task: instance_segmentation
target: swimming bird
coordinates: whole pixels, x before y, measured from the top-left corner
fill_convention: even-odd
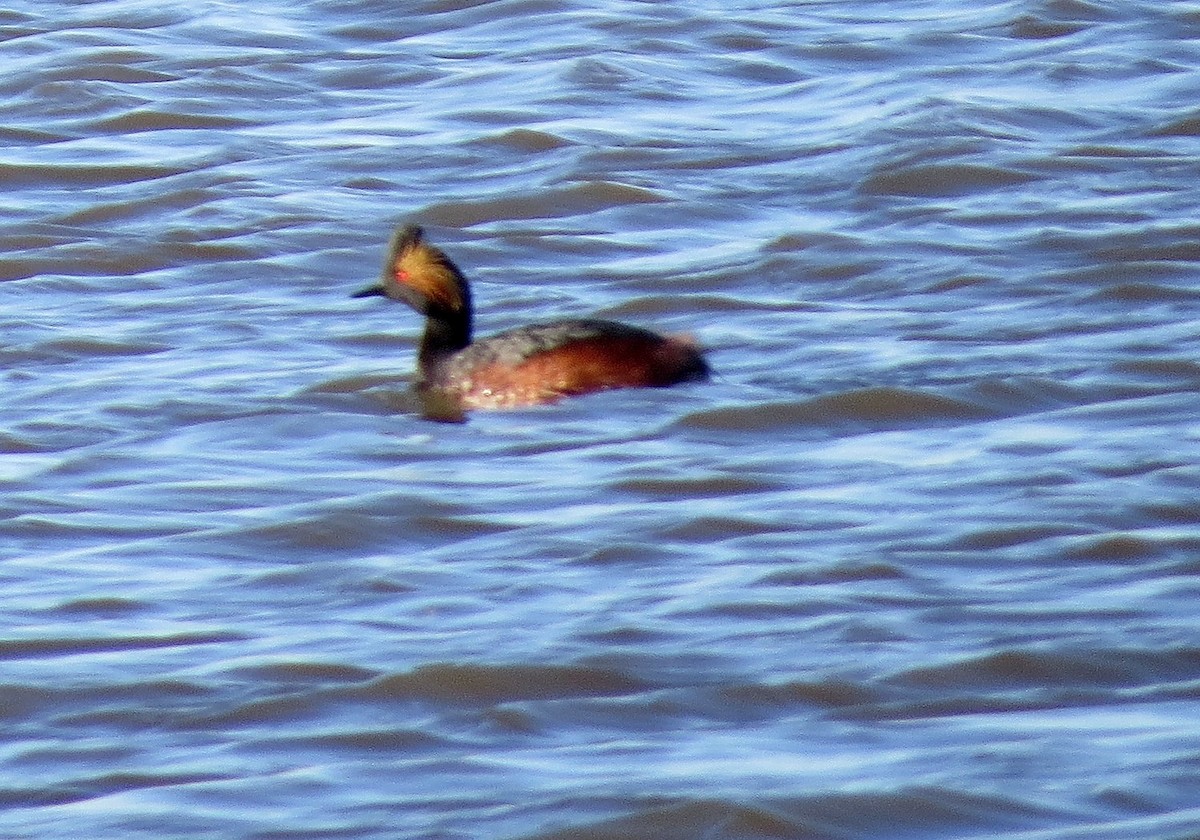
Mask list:
[[[710,369],[695,341],[688,337],[662,335],[625,323],[587,318],[550,321],[505,331],[473,342],[473,310],[470,284],[455,263],[440,249],[429,243],[419,225],[400,227],[392,238],[380,282],[354,293],[353,297],[384,296],[407,304],[426,318],[417,360],[417,391],[426,403],[440,406],[440,410],[499,409],[554,403],[565,397],[618,388],[661,387],[709,378]]]

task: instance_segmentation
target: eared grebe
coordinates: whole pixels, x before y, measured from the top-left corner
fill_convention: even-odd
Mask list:
[[[417,388],[428,409],[432,402],[439,412],[526,406],[556,402],[564,397],[617,388],[666,386],[709,377],[709,369],[695,343],[686,337],[662,336],[640,328],[607,320],[583,319],[558,320],[506,331],[472,343],[472,302],[469,284],[457,266],[439,249],[424,241],[422,228],[411,224],[398,230],[392,240],[381,282],[355,293],[354,297],[381,295],[406,303],[427,318],[418,356]]]

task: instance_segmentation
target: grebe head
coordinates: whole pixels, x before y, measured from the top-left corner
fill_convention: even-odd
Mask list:
[[[431,318],[456,320],[471,319],[471,297],[468,283],[458,267],[440,250],[425,241],[422,228],[416,225],[400,227],[393,236],[380,282],[354,293],[353,298],[380,295],[406,303],[421,314]]]

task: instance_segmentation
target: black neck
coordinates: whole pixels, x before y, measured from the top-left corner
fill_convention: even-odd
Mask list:
[[[472,334],[471,317],[469,313],[456,313],[452,316],[442,315],[431,315],[427,317],[419,352],[418,361],[421,370],[427,372],[440,360],[470,345]]]

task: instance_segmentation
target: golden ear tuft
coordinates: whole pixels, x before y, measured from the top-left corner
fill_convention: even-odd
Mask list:
[[[389,271],[394,281],[404,284],[423,296],[435,307],[451,311],[459,311],[465,307],[461,275],[458,270],[442,251],[424,241],[422,228],[415,225],[409,225],[399,230],[393,239]]]

